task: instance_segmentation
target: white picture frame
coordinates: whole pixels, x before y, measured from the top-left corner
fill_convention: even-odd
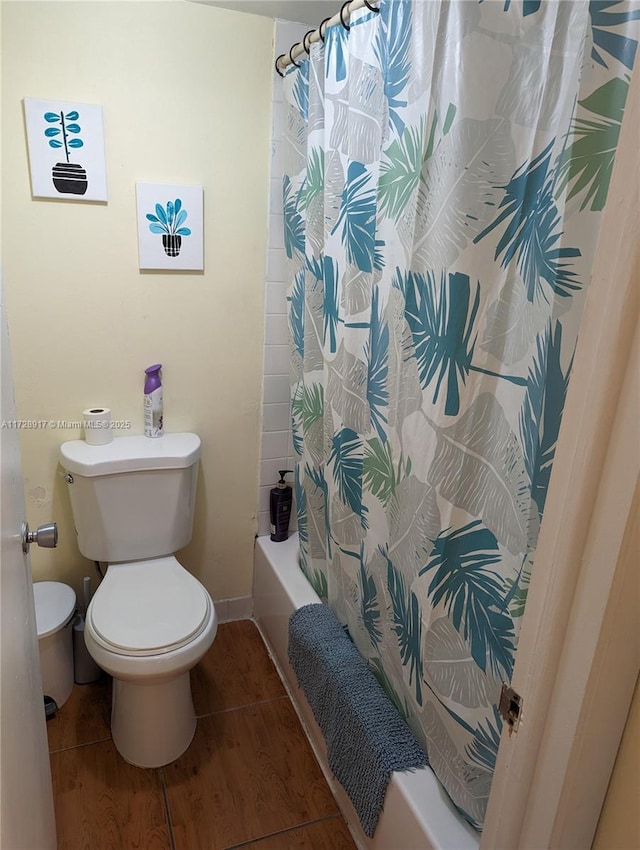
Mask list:
[[[187,270],[204,271],[203,234],[203,187],[199,185],[156,184],[137,182],[136,187],[139,257],[139,269],[144,270]]]
[[[31,98],[23,99],[29,158],[32,196],[36,198],[51,198],[78,201],[108,201],[102,105]]]

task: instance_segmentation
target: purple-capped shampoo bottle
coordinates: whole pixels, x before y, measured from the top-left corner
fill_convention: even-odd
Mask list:
[[[158,364],[148,367],[145,371],[146,377],[144,387],[144,430],[145,436],[153,438],[161,437],[163,434],[163,399],[160,372],[163,364]]]

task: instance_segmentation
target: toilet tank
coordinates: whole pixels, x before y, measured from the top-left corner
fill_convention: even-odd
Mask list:
[[[111,563],[152,558],[172,554],[187,544],[192,536],[198,464],[201,443],[197,434],[166,434],[158,439],[141,436],[116,437],[106,445],[92,446],[81,440],[65,442],[60,449],[60,461],[65,470],[79,549],[84,556],[93,560]]]

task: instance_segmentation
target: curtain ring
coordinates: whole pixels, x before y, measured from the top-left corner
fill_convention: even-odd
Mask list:
[[[295,48],[301,43],[297,43],[291,46],[288,56],[290,61],[295,67],[300,68],[301,66],[295,62],[292,55],[294,48]]]
[[[319,37],[323,44],[325,41],[325,36],[324,34],[326,30],[326,25],[331,18],[327,17],[320,24],[318,29]]]
[[[371,11],[376,13],[380,12],[380,7],[375,7],[371,5],[368,1],[369,0],[363,0],[365,6]]]
[[[348,31],[351,29],[350,25],[345,22],[343,14],[346,7],[350,5],[351,0],[347,0],[342,6],[340,10],[340,20],[343,27]]]
[[[285,55],[284,53],[279,55],[275,61],[275,69],[279,75],[280,75],[283,79],[285,75],[281,69],[280,70],[279,64],[281,59],[286,58],[286,53]]]
[[[302,42],[303,48],[308,55],[310,55],[310,46],[307,45],[307,40],[314,32],[314,30],[309,30],[305,35],[303,38]]]

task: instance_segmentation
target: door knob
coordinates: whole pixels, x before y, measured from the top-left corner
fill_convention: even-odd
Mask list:
[[[57,547],[58,539],[58,533],[57,524],[54,522],[39,526],[36,531],[30,532],[28,522],[22,522],[22,548],[24,553],[27,554],[31,543],[36,543],[39,547],[52,548]]]

